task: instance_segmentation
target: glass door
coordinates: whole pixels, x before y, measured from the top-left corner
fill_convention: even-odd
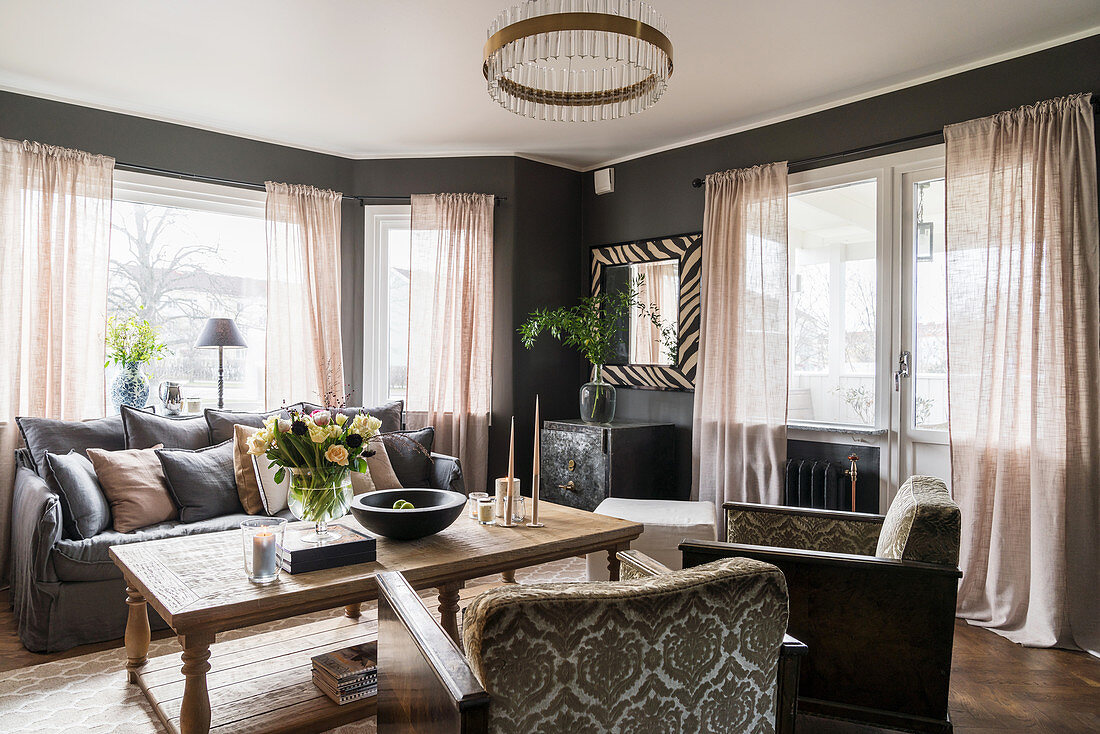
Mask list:
[[[901,237],[900,342],[893,377],[894,398],[897,408],[899,481],[913,474],[928,474],[943,478],[950,484],[950,460],[947,425],[946,229],[944,172],[942,166],[904,172],[901,177]]]

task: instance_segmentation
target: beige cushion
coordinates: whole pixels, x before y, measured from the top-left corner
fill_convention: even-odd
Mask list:
[[[260,429],[238,424],[233,426],[234,446],[233,463],[239,501],[247,514],[254,515],[262,514],[265,510],[255,466],[254,457],[247,452],[247,440]],[[267,462],[266,457],[259,457],[263,462]]]
[[[392,465],[384,443],[379,440],[372,440],[369,448],[374,451],[374,455],[366,458],[371,481],[374,487],[369,491],[378,490],[404,488],[398,479]]]
[[[897,560],[908,560],[939,564],[954,567],[958,565],[961,527],[960,511],[943,481],[932,476],[913,475],[903,484],[885,516],[875,556]]]
[[[154,450],[162,447],[158,444],[148,449],[135,449],[116,451],[107,451],[99,449],[87,449],[88,456],[95,469],[98,480],[111,508],[114,529],[121,533],[126,533],[165,521],[177,519],[178,510],[169,493],[161,463]]]

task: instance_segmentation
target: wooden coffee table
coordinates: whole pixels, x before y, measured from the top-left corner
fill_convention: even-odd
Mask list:
[[[415,588],[437,588],[442,626],[458,641],[458,593],[466,581],[496,573],[513,580],[515,569],[605,550],[612,579],[619,578],[616,554],[642,533],[643,525],[544,502],[539,506],[543,528],[483,526],[463,514],[448,530],[420,541],[402,542],[378,538],[377,562],[297,575],[282,574],[277,582],[264,586],[253,585],[244,574],[241,532],[228,531],[115,546],[109,551],[127,581],[128,622],[125,637],[129,682],[138,684],[170,731],[190,734],[210,732],[317,732],[374,715],[374,697],[337,707],[310,680],[310,656],[374,638],[377,622],[359,618],[359,603],[377,598],[376,572],[399,570]],[[207,686],[213,646],[217,633],[343,606],[348,620],[319,629],[316,625],[262,634],[214,645],[214,684]],[[177,634],[183,650],[181,672],[175,673],[176,655],[147,660],[150,638],[147,604],[152,606]],[[308,523],[291,523],[287,533],[306,531]],[[338,522],[356,525],[350,515]]]

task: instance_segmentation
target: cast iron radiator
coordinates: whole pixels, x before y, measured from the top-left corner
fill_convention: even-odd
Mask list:
[[[849,476],[845,473],[848,467],[824,460],[812,459],[788,459],[785,469],[785,491],[784,504],[788,506],[835,510],[851,510],[851,485]]]

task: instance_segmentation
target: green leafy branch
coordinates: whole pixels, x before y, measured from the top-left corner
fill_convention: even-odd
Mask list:
[[[158,331],[147,319],[139,318],[141,308],[138,313],[124,320],[112,316],[107,320],[105,343],[107,350],[107,359],[105,367],[113,363],[122,367],[145,364],[155,360],[163,359],[170,351],[160,339]]]
[[[531,349],[542,334],[546,333],[566,346],[574,348],[593,365],[606,365],[613,356],[620,341],[620,332],[625,318],[635,309],[653,323],[661,335],[661,342],[674,365],[678,360],[678,337],[676,325],[664,325],[657,304],[645,304],[639,300],[639,290],[644,282],[644,274],[640,274],[622,290],[611,293],[605,291],[593,296],[582,297],[577,305],[550,310],[543,308],[531,312],[528,319],[518,329],[524,348]]]

